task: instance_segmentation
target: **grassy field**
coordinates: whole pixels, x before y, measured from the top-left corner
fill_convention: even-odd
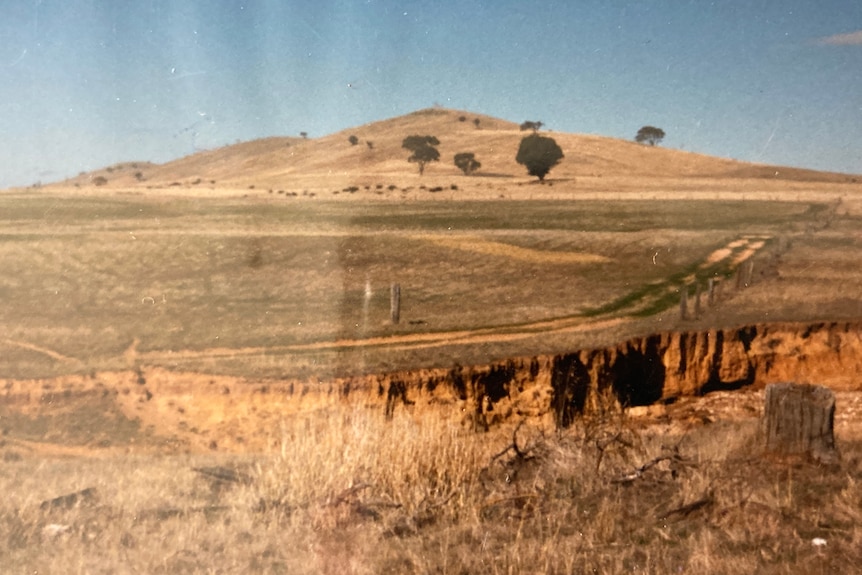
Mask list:
[[[672,419],[652,426],[626,416],[611,406],[562,433],[531,424],[502,426],[480,435],[462,426],[450,411],[415,416],[401,409],[388,421],[382,413],[343,403],[328,410],[287,418],[271,433],[281,448],[270,454],[224,455],[105,455],[93,458],[37,458],[6,455],[0,476],[0,553],[5,573],[400,573],[646,573],[784,574],[853,572],[862,560],[860,546],[862,447],[854,442],[839,442],[844,462],[834,469],[762,458],[757,440],[757,410],[763,397],[739,392],[730,400],[744,416],[704,425],[703,414],[713,412],[711,401],[676,407]]]
[[[552,355],[591,349],[610,354],[631,337],[667,331],[703,331],[761,323],[851,320],[837,337],[771,334],[769,349],[797,359],[812,351],[804,375],[821,363],[855,367],[855,324],[862,316],[862,207],[857,176],[746,163],[596,136],[553,133],[567,157],[540,185],[514,159],[522,134],[516,123],[436,107],[319,138],[270,138],[207,151],[160,165],[147,162],[112,165],[62,183],[0,192],[0,530],[0,573],[298,573],[303,574],[852,573],[862,561],[862,396],[849,385],[837,393],[836,442],[842,457],[829,467],[764,455],[758,433],[764,393],[756,385],[624,410],[614,398],[597,391],[572,426],[558,430],[553,422]],[[489,362],[523,357],[532,374],[531,356],[542,356],[542,376],[519,381],[518,402],[465,393]],[[420,176],[400,146],[408,133],[439,136],[442,159]],[[476,152],[483,170],[466,177],[448,159],[464,149]],[[719,371],[740,372],[738,343],[712,355]],[[390,322],[390,285],[402,287],[401,322]],[[440,385],[444,373],[458,374],[458,385]],[[717,287],[710,305],[705,292],[711,279]],[[690,296],[684,319],[679,311],[682,294]],[[370,145],[350,146],[353,134]]]
[[[141,364],[193,370],[267,376],[386,369],[417,365],[449,365],[455,360],[486,359],[520,348],[526,354],[571,345],[571,335],[556,336],[547,322],[566,322],[567,327],[603,318],[643,316],[633,329],[653,329],[673,323],[672,314],[660,317],[678,304],[680,286],[732,274],[740,248],[711,263],[710,255],[742,238],[761,237],[764,254],[788,238],[804,238],[805,230],[820,225],[835,207],[826,203],[735,201],[461,201],[349,202],[254,198],[148,198],[138,195],[9,195],[0,196],[0,299],[7,304],[0,308],[0,374],[21,378],[125,368]],[[389,321],[389,284],[399,283],[402,290],[402,321],[396,326]],[[496,333],[520,333],[524,338],[505,348],[481,336]],[[456,353],[444,343],[467,337],[471,342]],[[436,341],[432,349],[421,346],[422,336]]]
[[[299,393],[290,407],[265,378],[318,378],[474,362],[613,344],[635,334],[766,321],[813,321],[861,316],[862,273],[857,269],[862,230],[859,206],[822,200],[754,201],[750,199],[428,200],[378,201],[226,195],[211,197],[40,193],[0,195],[0,376],[6,379],[7,400],[0,404],[0,570],[11,573],[745,573],[852,572],[859,563],[862,454],[858,392],[841,395],[836,429],[842,462],[830,469],[762,457],[757,436],[762,393],[746,391],[679,400],[657,418],[636,419],[610,400],[563,431],[519,415],[478,434],[452,399],[418,410],[398,409],[390,420],[358,399]],[[715,303],[687,321],[679,317],[680,292],[711,279],[720,281]],[[402,288],[402,319],[397,326],[389,321],[389,284]],[[62,380],[16,381],[64,375],[76,378],[66,389]]]

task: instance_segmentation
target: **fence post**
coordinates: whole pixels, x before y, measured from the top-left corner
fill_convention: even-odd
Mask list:
[[[714,305],[715,297],[715,279],[712,277],[708,279],[708,295],[707,299],[709,307],[711,307]]]
[[[392,283],[390,293],[390,314],[392,323],[397,325],[400,320],[400,309],[401,291],[399,283]]]
[[[699,318],[701,314],[701,286],[699,282],[696,285],[695,297],[694,312],[695,319]]]
[[[680,318],[683,320],[689,319],[687,317],[688,294],[688,290],[687,286],[683,285],[681,289],[680,306]]]

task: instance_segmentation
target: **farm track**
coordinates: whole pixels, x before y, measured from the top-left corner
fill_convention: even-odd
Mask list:
[[[696,280],[696,275],[690,274],[681,279],[672,277],[647,287],[652,288],[641,297],[624,296],[626,303],[618,306],[610,304],[608,312],[592,315],[583,313],[526,323],[469,329],[311,342],[279,346],[231,348],[212,348],[192,350],[137,352],[136,357],[150,364],[179,359],[196,360],[337,351],[357,349],[386,348],[392,350],[405,350],[424,349],[454,345],[472,345],[518,341],[541,334],[554,335],[592,331],[617,327],[631,321],[634,314],[661,304],[670,295],[678,294],[681,286]],[[743,236],[714,251],[695,267],[699,270],[710,270],[725,265],[735,268],[755,255],[771,239],[759,236]]]
[[[6,338],[0,341],[8,345],[45,355],[58,362],[84,365],[79,359],[67,356],[53,350],[40,346],[26,342]]]

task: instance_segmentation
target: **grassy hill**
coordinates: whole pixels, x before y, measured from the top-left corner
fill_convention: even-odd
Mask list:
[[[514,159],[520,140],[525,134],[516,123],[470,112],[437,108],[432,108],[348,129],[319,138],[270,137],[201,152],[160,165],[145,162],[121,164],[78,176],[61,184],[84,186],[92,185],[97,178],[104,178],[106,187],[152,187],[209,185],[221,188],[275,188],[292,189],[326,187],[346,182],[356,185],[377,184],[394,178],[418,178],[416,166],[407,162],[408,152],[400,147],[407,135],[435,135],[440,141],[441,161],[427,167],[426,179],[462,175],[452,160],[457,152],[473,152],[483,165],[475,177],[529,180],[524,169]],[[653,147],[615,138],[554,132],[542,132],[558,141],[566,156],[549,177],[557,179],[618,177],[665,178],[773,179],[812,182],[850,183],[855,179],[848,175],[748,163],[677,150]],[[352,135],[359,141],[355,146],[349,142]]]

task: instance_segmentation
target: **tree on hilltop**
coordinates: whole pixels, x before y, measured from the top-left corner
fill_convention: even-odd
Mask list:
[[[665,136],[665,132],[659,128],[651,126],[642,126],[634,138],[639,143],[647,142],[650,146],[654,146],[661,142]]]
[[[454,162],[457,167],[462,170],[465,175],[470,175],[481,167],[481,163],[475,159],[475,154],[471,152],[462,152],[454,155]]]
[[[517,162],[527,168],[529,175],[538,177],[541,182],[549,171],[564,157],[562,150],[553,138],[541,136],[535,133],[522,139],[516,158]]]
[[[436,137],[428,135],[424,136],[412,135],[405,138],[402,143],[402,148],[406,149],[412,152],[411,156],[407,159],[410,163],[418,163],[420,176],[424,173],[425,166],[428,162],[439,161],[440,154],[436,147],[441,143]]]
[[[539,131],[544,124],[540,121],[524,121],[520,126],[521,131],[531,130],[535,135]]]
[[[350,135],[348,139],[349,143],[353,146],[357,145],[359,142],[358,136],[354,135]]]

